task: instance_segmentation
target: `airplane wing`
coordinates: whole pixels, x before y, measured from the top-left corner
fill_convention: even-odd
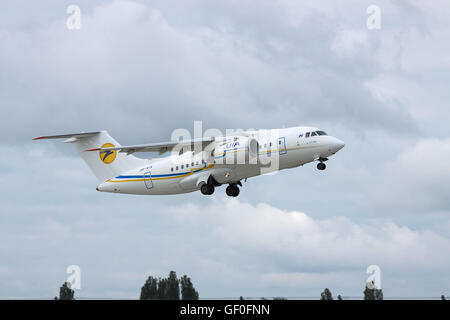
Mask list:
[[[65,142],[72,142],[76,140],[77,139],[88,137],[90,137],[101,133],[101,131],[97,131],[95,132],[87,132],[68,134],[59,135],[47,136],[42,136],[34,138],[31,140],[51,139],[55,139],[68,138],[69,140]]]
[[[135,152],[157,152],[160,154],[170,151],[175,147],[181,148],[186,147],[190,147],[194,150],[196,144],[201,144],[201,151],[206,146],[215,141],[216,140],[213,137],[209,138],[194,139],[181,141],[172,141],[159,143],[121,146],[109,148],[96,148],[85,150],[86,151],[100,151],[117,150],[115,151],[131,154]]]

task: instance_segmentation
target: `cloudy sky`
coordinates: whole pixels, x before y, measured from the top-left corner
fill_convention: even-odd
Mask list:
[[[147,276],[166,276],[171,269],[190,276],[202,298],[253,297],[318,297],[325,287],[345,297],[362,297],[368,265],[379,265],[385,297],[436,297],[450,293],[450,125],[450,30],[448,1],[286,1],[48,1],[30,2],[25,0],[0,3],[0,147],[2,154],[0,161],[0,298],[51,298],[58,294],[58,287],[67,279],[66,266],[77,265],[81,267],[81,289],[76,292],[76,297],[137,298]],[[222,187],[211,197],[197,193],[174,196],[137,196],[96,193],[97,180],[70,146],[56,141],[30,142],[34,136],[105,129],[123,145],[167,141],[175,128],[193,129],[194,120],[203,120],[203,128],[275,128],[302,125],[314,125],[347,142],[345,148],[332,158],[324,172],[317,171],[314,164],[248,180],[237,199],[228,199]],[[68,30],[66,8],[73,3],[81,8],[81,29]],[[366,9],[374,3],[381,9],[381,30],[368,30]]]

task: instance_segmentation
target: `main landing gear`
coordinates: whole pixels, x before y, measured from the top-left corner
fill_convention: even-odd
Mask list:
[[[239,195],[240,191],[240,190],[237,185],[238,184],[230,184],[226,189],[226,194],[231,197],[237,197]]]
[[[210,176],[207,183],[202,184],[200,188],[201,193],[205,195],[211,195],[215,192],[215,187],[222,185],[216,181],[212,176]],[[230,183],[228,187],[226,189],[226,194],[231,197],[236,197],[240,194],[240,190],[238,186],[242,186],[242,184],[239,180],[238,182]]]
[[[200,189],[201,193],[205,195],[212,195],[214,193],[215,187],[213,185],[207,184],[206,183],[202,185]]]
[[[200,188],[201,193],[205,195],[212,195],[214,192],[216,186],[220,186],[221,184],[216,181],[212,176],[209,176],[209,177],[206,184],[205,182]]]

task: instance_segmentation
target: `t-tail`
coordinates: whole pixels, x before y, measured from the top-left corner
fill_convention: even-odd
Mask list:
[[[66,138],[64,142],[72,144],[100,182],[104,182],[125,172],[147,164],[148,160],[144,159],[140,159],[132,155],[114,150],[101,151],[97,152],[87,152],[85,150],[101,148],[111,148],[118,147],[121,145],[105,131],[100,131],[96,132],[92,132],[45,136],[35,138],[32,140],[51,139],[57,139]]]

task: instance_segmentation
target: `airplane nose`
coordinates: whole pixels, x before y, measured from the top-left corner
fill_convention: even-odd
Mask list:
[[[346,144],[342,141],[336,138],[334,138],[332,143],[331,144],[331,149],[332,149],[334,153],[342,149],[345,145]]]
[[[345,144],[342,140],[336,139],[338,140],[336,146],[338,150],[342,149],[345,145]]]

